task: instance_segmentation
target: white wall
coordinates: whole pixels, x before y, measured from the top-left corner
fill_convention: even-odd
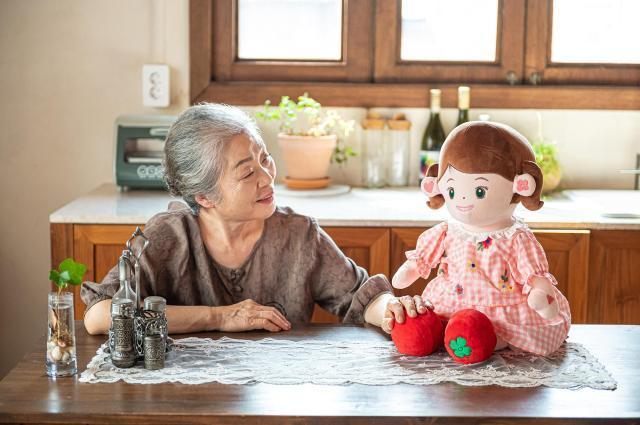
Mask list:
[[[187,1],[141,0],[82,1],[78,0],[2,0],[0,4],[0,183],[0,264],[2,291],[0,298],[0,377],[7,371],[46,329],[46,296],[49,287],[48,276],[50,261],[48,214],[52,211],[103,182],[112,180],[113,128],[116,116],[125,113],[155,113],[160,112],[141,105],[141,68],[144,63],[165,62],[171,66],[173,103],[169,113],[177,113],[188,104],[188,14]]]
[[[112,180],[113,124],[118,114],[177,113],[188,105],[188,0],[112,0],[107,2],[92,0],[2,0],[0,4],[0,183],[0,267],[2,290],[0,298],[0,338],[3,347],[0,353],[0,377],[8,370],[45,330],[46,294],[50,285],[47,279],[50,262],[48,214],[52,211],[103,182]],[[546,136],[557,140],[566,177],[564,187],[632,188],[632,176],[616,174],[615,169],[633,167],[635,153],[640,151],[640,111],[542,111]],[[141,107],[141,64],[154,62],[167,63],[171,66],[172,104],[169,109],[157,110]],[[536,121],[533,111],[496,110],[487,112],[495,119],[511,124],[530,137],[535,135]],[[414,123],[414,150],[426,123],[427,110],[414,108],[404,110]],[[334,167],[331,174],[338,180],[357,184],[359,180],[359,162],[356,158],[344,171]],[[276,126],[266,126],[265,137],[279,163],[274,137]],[[360,121],[366,112],[361,108],[343,109],[347,115]],[[455,120],[455,110],[444,110],[444,125],[448,130]],[[354,143],[358,149],[357,135]]]

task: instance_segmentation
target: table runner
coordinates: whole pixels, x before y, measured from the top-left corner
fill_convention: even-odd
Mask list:
[[[218,383],[227,384],[301,384],[305,383],[339,385],[348,384],[389,385],[401,383],[419,385],[453,382],[468,386],[498,385],[508,387],[532,387],[544,385],[548,387],[574,389],[588,387],[596,389],[611,390],[616,389],[616,382],[602,364],[581,344],[566,342],[554,355],[543,357],[510,349],[498,351],[488,361],[474,365],[462,365],[454,362],[444,350],[425,357],[412,357],[399,354],[391,341],[340,341],[309,339],[297,341],[268,338],[257,340],[243,340],[225,337],[218,339],[190,337],[174,340],[173,349],[167,356],[165,369],[149,371],[140,364],[133,368],[121,369],[111,365],[105,344],[101,346],[80,377],[82,383],[110,383],[122,380],[128,383],[151,384],[170,382],[188,384]]]

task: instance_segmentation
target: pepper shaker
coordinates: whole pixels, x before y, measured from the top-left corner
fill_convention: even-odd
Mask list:
[[[110,345],[112,348],[110,353],[112,364],[117,367],[124,368],[132,367],[135,363],[136,357],[134,347],[134,326],[133,303],[130,299],[120,298],[113,301],[111,307],[111,330],[110,335],[114,339]]]

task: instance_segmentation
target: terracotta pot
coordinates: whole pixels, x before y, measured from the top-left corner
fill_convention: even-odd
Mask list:
[[[295,179],[320,179],[327,176],[330,160],[337,143],[337,139],[336,135],[319,136],[302,136],[278,134],[278,142],[283,154],[285,165],[285,174],[288,178]]]

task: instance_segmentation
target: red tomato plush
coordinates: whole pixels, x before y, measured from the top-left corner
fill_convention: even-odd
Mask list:
[[[466,364],[477,363],[487,360],[492,354],[498,341],[492,324],[489,318],[479,311],[472,309],[465,309],[457,312],[452,316],[447,325],[444,334],[444,341],[445,347],[448,352],[455,361]]]
[[[414,319],[405,314],[405,323],[395,323],[391,333],[391,337],[396,346],[397,350],[402,354],[413,356],[425,356],[434,352],[441,347],[443,340],[443,326],[439,317],[429,309],[425,314],[419,314]]]

